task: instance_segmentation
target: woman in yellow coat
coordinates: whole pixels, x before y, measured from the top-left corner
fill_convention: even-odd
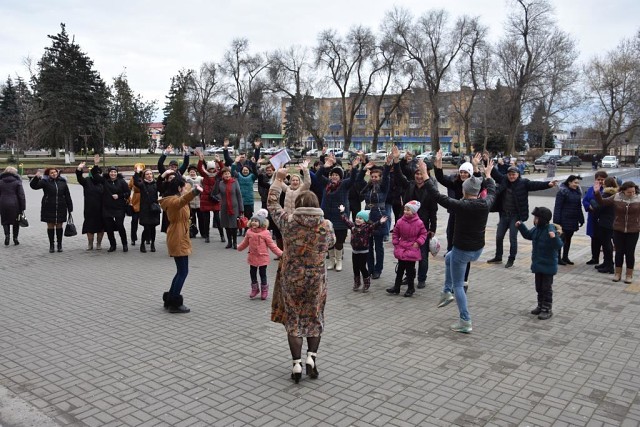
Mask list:
[[[163,198],[159,202],[169,221],[166,240],[169,256],[174,258],[177,270],[172,282],[170,290],[163,294],[164,306],[171,313],[187,313],[191,310],[184,305],[181,291],[189,271],[188,266],[188,258],[192,251],[191,241],[189,234],[189,225],[190,213],[189,202],[202,192],[202,187],[198,185],[191,189],[182,177],[175,174],[167,176],[164,188]]]

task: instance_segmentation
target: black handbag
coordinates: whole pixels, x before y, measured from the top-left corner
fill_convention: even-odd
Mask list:
[[[22,213],[18,215],[17,221],[20,227],[28,227],[29,225],[29,223],[26,217],[26,214]]]
[[[72,215],[69,212],[69,216],[64,232],[64,236],[69,237],[71,237],[77,235],[77,232],[75,224],[74,224]]]
[[[134,208],[129,199],[127,199],[125,208],[125,212],[126,216],[133,216],[134,212]]]
[[[158,202],[152,202],[149,209],[152,214],[157,214],[161,213],[161,208]]]
[[[218,202],[218,204],[221,200],[219,195],[218,194],[214,194],[214,189],[212,189],[209,194],[209,197],[212,202]]]

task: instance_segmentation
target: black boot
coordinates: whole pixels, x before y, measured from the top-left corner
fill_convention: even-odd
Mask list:
[[[227,245],[224,247],[227,249],[232,248],[233,242],[232,234],[231,229],[227,228],[225,229],[227,236]]]
[[[415,292],[414,280],[412,277],[408,282],[408,288],[406,292],[404,293],[404,297],[411,297]]]
[[[125,241],[124,243],[122,243],[123,248],[123,252],[128,252],[128,245]]]
[[[232,233],[233,243],[232,245],[233,249],[237,249],[237,235],[236,233]]]
[[[552,314],[551,304],[546,303],[541,306],[541,310],[538,316],[538,319],[542,320],[546,320],[552,317],[553,313]]]
[[[140,246],[140,252],[144,253],[148,252],[146,250],[145,242],[146,241],[142,240]]]
[[[50,245],[49,250],[50,253],[54,253],[55,251],[54,247],[55,229],[47,229],[47,232],[49,240]]]
[[[402,279],[398,279],[400,278],[396,279],[394,286],[387,289],[386,290],[387,293],[397,295],[400,293],[400,288],[402,284]]]
[[[226,242],[226,241],[223,230],[221,228],[219,231],[221,242]]]
[[[108,252],[114,252],[116,249],[116,241],[113,232],[108,232],[108,238],[110,245]]]
[[[181,295],[177,295],[177,296],[169,294],[167,298],[168,302],[168,309],[170,313],[189,313],[190,309],[183,304],[183,298]]]
[[[162,297],[163,301],[164,310],[169,308],[169,294],[168,292],[164,292]]]
[[[62,247],[63,228],[56,228],[57,248],[57,252],[63,252]]]
[[[10,237],[7,235],[5,235],[5,240],[4,242],[5,246],[8,246],[10,242]]]
[[[155,243],[155,241],[151,241],[150,246],[150,251],[152,252],[156,252]]]
[[[19,233],[19,225],[15,224],[13,227],[13,241],[14,245],[19,245],[18,237]]]

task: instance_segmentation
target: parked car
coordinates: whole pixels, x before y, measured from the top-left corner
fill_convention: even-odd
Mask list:
[[[334,154],[336,158],[337,157],[342,157],[343,155],[343,150],[339,148],[330,148],[326,150],[326,154]]]
[[[547,165],[551,159],[555,159],[557,161],[562,156],[558,155],[544,154],[538,158],[534,161],[534,165]]]
[[[461,156],[460,154],[452,154],[451,157],[450,163],[453,165],[458,165],[460,164]]]
[[[637,161],[636,159],[635,166],[636,168],[640,168],[640,159],[639,157]]]
[[[442,157],[443,164],[444,163],[451,163],[453,156],[454,155],[450,152],[443,152]]]
[[[381,149],[374,152],[366,153],[365,155],[367,159],[371,161],[385,158],[387,155],[387,151],[383,149]]]
[[[314,148],[309,150],[304,154],[307,156],[318,156],[320,152],[319,151],[318,149]]]
[[[421,159],[424,161],[428,161],[432,160],[433,155],[431,151],[427,151],[429,152],[425,152],[416,156],[417,159]]]
[[[619,166],[619,161],[617,157],[618,156],[614,156],[610,155],[611,156],[606,156],[602,159],[601,163],[603,168],[618,168]]]
[[[573,166],[577,167],[581,166],[582,162],[580,158],[576,156],[572,156],[568,155],[569,156],[564,156],[557,160],[556,163],[557,166]]]

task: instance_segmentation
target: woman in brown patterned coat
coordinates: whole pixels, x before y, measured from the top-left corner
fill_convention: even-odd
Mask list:
[[[282,233],[284,240],[284,252],[278,268],[273,295],[271,320],[283,324],[286,330],[293,363],[291,378],[298,384],[302,372],[301,357],[303,338],[307,338],[308,348],[306,362],[306,374],[313,379],[318,377],[316,362],[316,356],[324,326],[324,309],[326,301],[327,291],[325,258],[329,247],[333,247],[336,239],[331,221],[325,220],[317,198],[313,192],[303,190],[296,200],[294,213],[287,213],[279,203],[281,193],[285,187],[284,182],[288,170],[283,168],[278,171],[269,192],[267,205],[271,216]]]

